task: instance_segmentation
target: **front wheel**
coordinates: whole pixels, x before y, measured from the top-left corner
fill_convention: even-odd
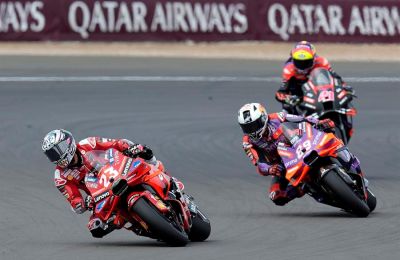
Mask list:
[[[325,174],[322,179],[323,186],[328,190],[329,190],[333,199],[343,206],[344,209],[349,211],[355,215],[359,217],[366,217],[370,214],[370,209],[367,204],[367,203],[357,196],[354,192],[340,176],[335,167]]]
[[[199,210],[198,210],[196,215],[192,218],[192,224],[189,235],[189,239],[192,241],[197,241],[197,242],[206,240],[209,236],[211,232],[211,225],[209,219]]]
[[[163,215],[153,206],[144,198],[139,198],[135,204],[133,205],[132,209],[149,227],[150,231],[156,235],[159,238],[164,241],[168,244],[175,246],[185,246],[189,241],[187,234],[184,230],[178,230],[172,222]]]
[[[376,209],[377,200],[374,194],[367,188],[368,197],[367,200],[367,204],[370,210],[370,212],[374,211],[375,207]]]

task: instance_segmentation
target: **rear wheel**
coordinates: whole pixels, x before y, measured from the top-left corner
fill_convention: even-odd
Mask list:
[[[149,227],[150,231],[156,235],[159,238],[169,244],[175,246],[185,246],[188,242],[188,236],[184,230],[180,230],[168,219],[163,215],[153,206],[144,198],[140,198],[133,206],[132,209]]]
[[[210,222],[205,215],[198,211],[196,215],[192,218],[192,226],[189,235],[189,239],[192,241],[202,241],[206,240],[209,236],[211,231],[211,226]]]
[[[366,202],[365,202],[355,194],[351,188],[347,184],[339,175],[336,171],[338,169],[332,169],[327,173],[325,174],[322,180],[324,187],[332,193],[333,199],[343,206],[344,209],[349,211],[353,214],[359,217],[366,217],[370,214],[370,209]]]

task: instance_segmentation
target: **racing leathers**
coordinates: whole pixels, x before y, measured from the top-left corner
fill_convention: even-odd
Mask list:
[[[97,172],[91,164],[89,159],[84,155],[88,152],[95,150],[106,150],[113,148],[123,153],[128,156],[136,155],[146,160],[147,162],[155,165],[161,169],[163,169],[162,163],[155,158],[152,151],[148,147],[138,144],[137,144],[125,139],[112,139],[96,137],[90,137],[80,141],[77,145],[76,153],[78,157],[78,162],[74,165],[65,167],[67,168],[56,167],[54,179],[55,185],[67,200],[70,204],[73,211],[80,214],[90,209],[91,197],[87,199],[83,198],[80,191],[90,194],[88,189],[85,184],[85,176],[96,176]],[[106,223],[104,223],[93,213],[90,218],[89,222],[87,226],[94,237],[102,237],[116,228],[120,228],[124,226],[124,221],[120,219],[112,218]]]
[[[276,93],[275,97],[277,101],[282,103],[283,109],[292,114],[297,114],[295,107],[302,99],[303,97],[302,85],[307,82],[310,74],[313,69],[318,68],[323,68],[329,70],[333,77],[335,77],[341,83],[339,84],[344,84],[342,78],[332,69],[330,64],[326,58],[316,55],[314,59],[314,63],[311,68],[303,71],[298,70],[295,66],[292,59],[290,57],[285,63],[282,74],[282,81],[280,87]]]
[[[290,145],[290,143],[283,134],[280,125],[285,122],[301,122],[306,121],[320,130],[328,132],[332,131],[334,127],[334,123],[328,119],[319,121],[312,118],[306,118],[299,116],[288,114],[284,112],[269,114],[265,133],[260,139],[254,140],[248,135],[243,135],[243,149],[252,162],[257,168],[258,173],[264,176],[271,175],[273,178],[269,190],[269,198],[277,205],[282,206],[294,199],[304,195],[304,191],[299,188],[292,186],[285,177],[286,170],[277,150],[278,143],[284,143]],[[342,151],[338,152],[338,158],[345,167],[349,169],[351,168],[358,173],[361,173],[359,160],[346,149],[345,147]]]

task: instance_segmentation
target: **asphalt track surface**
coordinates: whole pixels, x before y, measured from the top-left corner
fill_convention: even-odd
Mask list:
[[[236,121],[237,109],[246,102],[257,101],[266,103],[269,111],[277,111],[280,107],[272,98],[278,83],[252,82],[210,82],[138,81],[10,82],[6,80],[0,83],[0,178],[0,259],[86,259],[264,259],[399,259],[400,234],[399,215],[400,211],[399,186],[400,115],[398,102],[400,91],[399,82],[353,82],[359,98],[355,103],[360,112],[355,121],[356,131],[349,148],[361,159],[363,167],[369,178],[371,187],[378,198],[377,210],[365,219],[355,218],[337,209],[319,204],[307,197],[292,202],[284,207],[276,207],[266,196],[270,178],[258,176],[241,149],[241,133]],[[53,167],[41,152],[41,140],[49,130],[61,127],[71,130],[77,139],[93,136],[126,138],[147,144],[153,148],[158,158],[163,161],[170,172],[184,181],[187,191],[192,194],[212,221],[212,234],[207,242],[190,244],[184,248],[172,248],[153,240],[136,236],[128,231],[117,231],[100,240],[92,238],[85,227],[89,214],[75,215],[53,184]],[[124,58],[86,58],[0,57],[0,77],[31,76],[170,76],[212,76],[279,77],[281,62],[256,61]],[[398,77],[400,64],[391,63],[335,63],[334,68],[345,77]]]

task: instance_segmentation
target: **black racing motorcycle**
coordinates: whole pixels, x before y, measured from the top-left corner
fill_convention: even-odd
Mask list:
[[[355,91],[350,87],[346,86],[338,79],[334,77],[327,69],[321,68],[316,68],[310,73],[309,80],[303,84],[302,89],[304,95],[302,99],[298,97],[293,97],[294,104],[298,104],[294,108],[297,114],[305,117],[309,116],[320,120],[325,119],[330,119],[335,122],[336,127],[335,131],[335,135],[343,141],[345,145],[347,145],[352,135],[353,129],[353,117],[357,114],[357,110],[353,106],[352,101],[355,97]]]

